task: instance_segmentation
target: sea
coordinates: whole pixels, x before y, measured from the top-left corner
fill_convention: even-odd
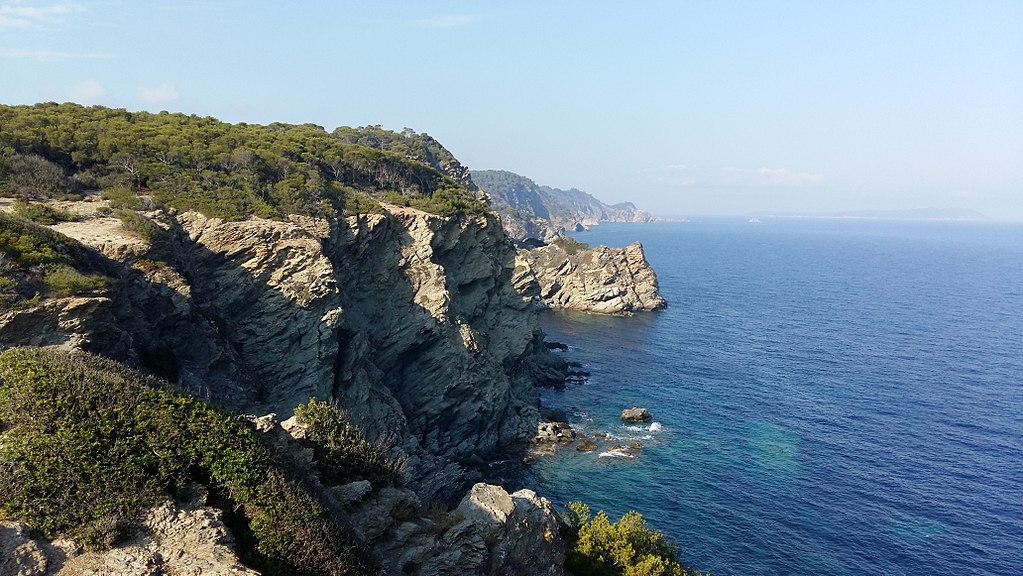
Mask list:
[[[676,542],[685,562],[714,575],[1023,575],[1023,225],[956,221],[899,221],[781,218],[758,221],[715,219],[639,224],[603,224],[573,236],[592,245],[622,246],[641,240],[669,307],[664,311],[619,318],[548,312],[542,321],[549,340],[569,345],[561,354],[589,374],[582,382],[541,392],[544,405],[564,409],[576,430],[598,439],[598,448],[584,453],[568,445],[528,466],[521,484],[537,488],[558,505],[579,500],[616,518],[629,510],[640,511],[649,524]],[[630,426],[618,420],[622,408],[646,406],[654,421]]]

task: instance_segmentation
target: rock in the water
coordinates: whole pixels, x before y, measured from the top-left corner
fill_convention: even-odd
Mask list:
[[[638,422],[646,422],[652,420],[652,416],[646,408],[638,407],[634,407],[623,410],[620,417],[622,421],[635,423]]]
[[[567,422],[543,422],[538,424],[537,433],[532,442],[538,444],[545,444],[564,443],[571,442],[575,437],[575,433]]]

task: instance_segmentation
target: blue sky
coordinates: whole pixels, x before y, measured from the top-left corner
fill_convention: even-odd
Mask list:
[[[608,202],[630,200],[661,215],[748,214],[769,211],[823,211],[944,207],[975,209],[1001,219],[1023,219],[1023,1],[677,2],[526,1],[284,2],[231,1],[143,2],[43,2],[0,0],[0,102],[12,104],[67,100],[139,110],[166,110],[214,116],[225,121],[314,123],[324,126],[380,124],[395,131],[407,126],[435,136],[471,168],[509,169],[555,187],[579,187]]]

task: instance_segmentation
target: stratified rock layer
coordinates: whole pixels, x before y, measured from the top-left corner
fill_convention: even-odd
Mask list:
[[[431,500],[431,490],[449,489],[448,499],[472,482],[453,463],[531,439],[538,421],[536,379],[557,376],[557,362],[543,345],[534,308],[511,285],[516,250],[493,217],[446,218],[406,208],[388,207],[387,213],[352,216],[333,222],[293,216],[288,222],[253,218],[232,223],[191,212],[178,215],[150,213],[167,231],[166,238],[155,248],[138,239],[136,247],[106,241],[89,226],[67,230],[86,244],[105,250],[112,289],[105,297],[44,300],[41,306],[0,314],[0,346],[58,344],[83,349],[147,367],[197,395],[234,410],[290,416],[295,406],[312,398],[338,400],[371,439],[385,439],[407,463],[407,471]]]
[[[519,249],[517,256],[514,282],[517,290],[524,295],[536,297],[548,308],[607,314],[627,315],[639,311],[650,311],[666,308],[666,302],[660,295],[656,275],[646,259],[641,244],[637,242],[623,248],[609,248],[604,246],[588,249],[578,249],[570,253],[557,243],[534,249]]]

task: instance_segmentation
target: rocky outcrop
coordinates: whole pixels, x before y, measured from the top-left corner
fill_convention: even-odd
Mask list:
[[[560,242],[539,248],[518,250],[514,281],[516,289],[526,297],[533,297],[549,308],[608,314],[627,315],[635,312],[663,309],[667,304],[659,293],[656,275],[645,258],[641,244],[637,242],[619,249],[602,246],[590,249]]]
[[[646,422],[652,420],[652,415],[646,408],[638,407],[631,407],[623,410],[620,415],[620,419],[625,422],[637,423],[642,422]]]
[[[507,575],[563,575],[565,544],[561,537],[563,522],[548,500],[527,489],[510,494],[499,486],[477,483],[462,498],[452,511],[435,501],[429,505],[412,490],[399,486],[390,486],[374,490],[369,481],[359,480],[338,486],[324,486],[316,475],[311,452],[302,446],[306,428],[292,418],[278,424],[274,414],[261,417],[247,417],[254,427],[263,433],[279,453],[290,454],[294,471],[305,475],[305,484],[331,506],[335,518],[350,530],[357,539],[370,549],[381,565],[381,574],[409,574],[425,576],[449,575],[454,576],[502,574]]]
[[[102,552],[87,552],[67,539],[50,542],[33,539],[24,523],[0,522],[0,576],[147,576],[159,574],[224,575],[238,576],[259,574],[242,565],[233,549],[233,539],[224,524],[219,511],[203,505],[198,500],[187,504],[166,503],[150,512],[137,536],[127,544]]]
[[[338,401],[371,439],[383,440],[404,464],[405,485],[372,491],[366,482],[317,489],[320,495],[395,574],[560,574],[563,551],[558,519],[549,502],[526,490],[509,495],[497,486],[464,498],[456,511],[430,514],[425,504],[458,500],[475,478],[458,464],[511,445],[529,443],[539,423],[537,383],[565,377],[564,363],[544,345],[534,306],[512,287],[516,250],[493,217],[447,218],[389,206],[386,213],[354,216],[334,222],[296,217],[286,221],[250,219],[233,223],[192,213],[149,213],[167,233],[155,246],[131,237],[113,242],[85,225],[69,230],[105,253],[103,265],[110,282],[105,295],[47,300],[0,315],[0,348],[15,345],[58,345],[81,348],[150,369],[203,398],[237,411],[280,414],[287,431],[275,417],[252,418],[254,428],[285,438],[273,440],[301,464],[312,457],[290,443],[302,433],[290,417],[296,405],[313,397]],[[245,573],[230,553],[215,511],[197,507],[156,509],[149,532],[155,539],[136,540],[101,555],[83,554],[69,545],[28,542],[19,527],[5,525],[3,535],[13,537],[10,555],[39,563],[43,574],[76,567],[70,574],[127,573]],[[207,540],[209,546],[177,544],[187,531]],[[204,558],[223,559],[225,565],[206,564]]]
[[[499,486],[477,483],[452,512],[436,510],[428,516],[419,517],[409,513],[415,503],[411,493],[386,488],[352,514],[358,530],[369,541],[386,574],[408,574],[421,576],[524,575],[560,576],[564,574],[565,544],[560,535],[563,523],[548,500],[526,489],[510,494]]]
[[[532,441],[536,444],[567,443],[575,439],[576,435],[568,423],[563,421],[556,421],[554,422],[541,422],[537,428],[537,432]]]

